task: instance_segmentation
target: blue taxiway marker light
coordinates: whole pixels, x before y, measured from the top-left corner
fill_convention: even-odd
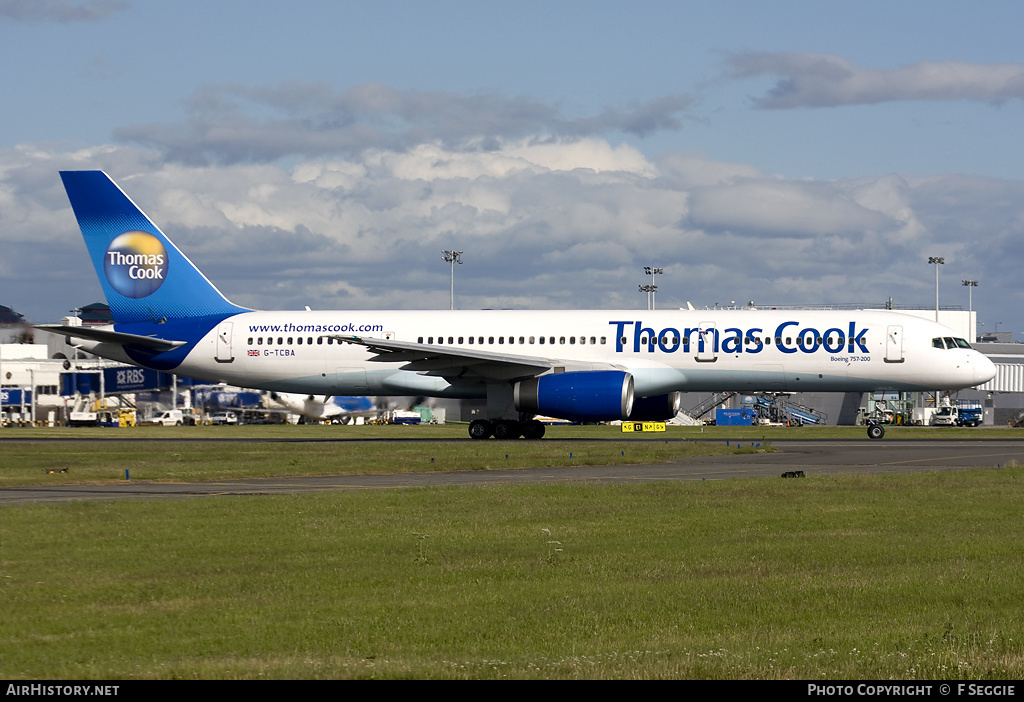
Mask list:
[[[127,480],[131,479],[129,477],[129,469],[126,468],[125,471],[125,479]]]

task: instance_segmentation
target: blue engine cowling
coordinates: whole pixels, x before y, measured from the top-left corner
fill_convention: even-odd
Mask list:
[[[634,421],[662,421],[673,418],[679,412],[681,401],[681,393],[674,392],[668,394],[642,398],[635,398],[628,419]]]
[[[574,421],[608,421],[628,418],[633,407],[633,376],[625,371],[581,371],[545,375],[518,382],[514,387],[514,402],[517,411],[530,414],[539,414]]]

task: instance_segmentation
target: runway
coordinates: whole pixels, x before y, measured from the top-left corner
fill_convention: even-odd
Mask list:
[[[788,471],[803,471],[806,476],[841,473],[897,473],[1001,467],[1024,464],[1024,440],[773,440],[777,452],[692,458],[657,464],[551,467],[525,469],[405,474],[351,475],[177,483],[167,483],[127,480],[122,483],[0,488],[0,504],[110,499],[171,498],[284,494],[323,491],[444,487],[503,483],[524,484],[569,481],[617,484],[662,481],[716,480],[779,476]]]

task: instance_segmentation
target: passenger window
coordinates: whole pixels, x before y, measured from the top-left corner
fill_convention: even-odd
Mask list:
[[[534,336],[530,336],[529,338],[529,342],[531,345],[535,343],[535,338]]]
[[[539,339],[539,343],[542,345],[545,344],[545,337],[541,336]]]
[[[464,342],[464,337],[458,337],[458,344],[462,345]]]

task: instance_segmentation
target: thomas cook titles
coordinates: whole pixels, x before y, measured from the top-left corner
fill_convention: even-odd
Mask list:
[[[150,295],[162,285],[166,278],[168,266],[168,256],[162,243],[150,233],[139,231],[130,231],[117,236],[111,243],[104,254],[103,265],[107,280],[115,291],[126,297],[138,299]]]

